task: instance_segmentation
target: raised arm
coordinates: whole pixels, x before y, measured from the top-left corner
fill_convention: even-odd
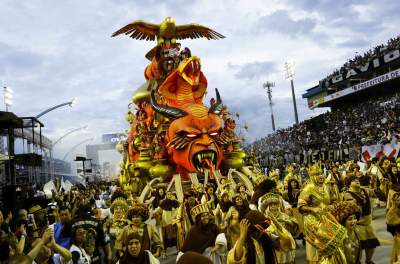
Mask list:
[[[37,239],[34,243],[34,247],[32,249],[27,255],[33,259],[35,259],[36,258],[43,246],[51,240],[53,236],[53,231],[50,229],[48,229],[43,233],[42,238]]]
[[[53,249],[53,250],[61,255],[63,262],[63,263],[67,263],[72,259],[72,255],[70,251],[67,249],[63,247],[62,247],[55,242],[54,237],[52,237],[51,244],[51,249]]]
[[[236,243],[235,248],[234,257],[235,261],[238,261],[242,259],[244,250],[243,250],[245,242],[245,240],[247,236],[248,229],[250,225],[249,221],[247,219],[243,219],[240,223],[240,234],[239,238]]]
[[[17,245],[16,248],[18,254],[22,254],[25,246],[25,242],[27,238],[27,232],[26,234],[25,224],[22,224],[20,228],[21,234],[20,240],[19,240]]]

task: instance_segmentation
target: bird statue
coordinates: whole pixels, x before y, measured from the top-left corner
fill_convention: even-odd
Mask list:
[[[137,20],[130,23],[112,34],[112,37],[122,34],[129,35],[132,39],[144,40],[148,41],[157,39],[157,43],[159,46],[166,45],[168,46],[176,43],[176,40],[187,39],[187,38],[194,39],[198,38],[217,39],[221,39],[226,37],[223,35],[207,27],[194,23],[182,25],[176,25],[174,17],[168,17],[159,25],[146,22],[142,20]]]

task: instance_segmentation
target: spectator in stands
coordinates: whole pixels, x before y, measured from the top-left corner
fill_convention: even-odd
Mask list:
[[[383,144],[399,139],[400,129],[400,95],[389,97],[373,98],[365,102],[355,105],[351,108],[326,113],[300,123],[291,127],[279,130],[251,144],[248,148],[253,150],[258,160],[264,159],[268,156],[283,156],[286,154],[300,154],[311,149],[337,149],[345,147],[350,147],[366,145]]]
[[[342,67],[333,71],[330,75],[329,75],[324,79],[329,79],[335,76],[340,74],[344,74],[351,69],[364,65],[370,61],[380,57],[396,49],[400,48],[400,36],[389,39],[386,45],[380,44],[366,52],[361,56],[357,52],[354,58],[349,60],[345,63],[344,63]]]

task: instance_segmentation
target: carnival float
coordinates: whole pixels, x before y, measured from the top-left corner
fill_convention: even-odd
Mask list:
[[[241,141],[235,131],[237,126],[235,121],[224,104],[218,90],[215,88],[215,98],[210,99],[209,106],[203,101],[208,90],[208,81],[202,70],[200,58],[192,54],[190,48],[181,46],[178,40],[203,38],[214,40],[225,38],[223,35],[205,26],[198,24],[177,25],[172,17],[168,17],[160,24],[154,24],[139,20],[132,22],[115,32],[112,36],[126,35],[135,40],[156,41],[156,45],[144,56],[150,61],[144,71],[144,83],[133,92],[132,99],[128,104],[126,119],[130,126],[127,136],[127,140],[119,145],[118,149],[123,156],[119,179],[122,186],[135,197],[144,198],[152,188],[158,184],[165,184],[170,188],[174,185],[179,200],[182,200],[182,191],[189,186],[200,186],[211,181],[217,184],[234,184],[243,183],[250,192],[257,177],[263,176],[255,166],[247,166],[245,160],[246,154],[241,147]]]

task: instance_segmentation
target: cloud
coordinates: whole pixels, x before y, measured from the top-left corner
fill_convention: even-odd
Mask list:
[[[348,0],[327,1],[325,0],[298,0],[296,1],[287,1],[287,3],[292,5],[297,8],[301,8],[302,10],[306,10],[309,12],[313,12],[313,11],[317,12],[330,20],[348,16],[353,12],[349,7],[358,1]]]
[[[45,56],[29,51],[12,47],[4,43],[0,43],[0,61],[3,61],[0,65],[0,74],[5,74],[6,72],[21,71],[32,69],[36,67],[40,67],[45,60]]]
[[[385,0],[381,1],[363,0],[365,1],[342,0],[333,1],[317,0],[300,0],[296,1],[287,1],[288,5],[292,6],[294,10],[302,10],[309,13],[314,13],[318,16],[322,26],[333,30],[337,29],[344,34],[354,34],[366,36],[385,30],[390,24],[394,25],[395,21],[399,21],[398,12],[400,5],[400,1]],[[352,37],[358,37],[353,35]]]
[[[330,26],[338,28],[341,28],[346,29],[345,31],[350,29],[350,32],[354,33],[356,35],[353,37],[357,37],[357,35],[362,35],[360,36],[366,37],[367,35],[372,33],[381,31],[384,27],[381,23],[376,23],[376,21],[362,20],[360,19],[350,20],[349,17],[342,17],[331,21]],[[353,16],[358,16],[354,12]]]
[[[235,65],[230,62],[228,64],[228,69],[230,69],[236,71],[235,76],[236,78],[243,79],[258,79],[262,77],[264,77],[269,74],[275,73],[277,70],[277,66],[275,62],[268,61],[265,61],[261,62],[255,62],[247,63],[240,65]]]
[[[356,49],[360,50],[360,48],[366,48],[364,47],[370,48],[370,43],[364,38],[356,38],[354,39],[349,39],[344,41],[337,44],[335,45],[339,48],[347,48]]]
[[[294,19],[292,18],[287,10],[279,10],[271,14],[260,17],[256,24],[256,29],[261,33],[273,31],[283,34],[289,35],[291,37],[298,37],[301,35],[308,34],[314,29],[316,25],[316,21],[312,19],[308,18]]]
[[[228,108],[229,112],[233,115],[238,112],[240,113],[240,118],[236,123],[244,125],[245,123],[249,127],[248,131],[243,131],[248,141],[251,142],[267,135],[272,132],[271,114],[268,100],[266,95],[256,97],[248,95],[243,96],[229,101]],[[295,123],[293,105],[291,98],[273,98],[273,109],[276,129],[286,128],[286,127],[291,126]],[[306,113],[310,113],[305,102],[301,99],[300,95],[296,97],[298,113],[302,117],[306,116]],[[313,114],[308,114],[307,118],[310,118],[314,113],[310,112]]]

